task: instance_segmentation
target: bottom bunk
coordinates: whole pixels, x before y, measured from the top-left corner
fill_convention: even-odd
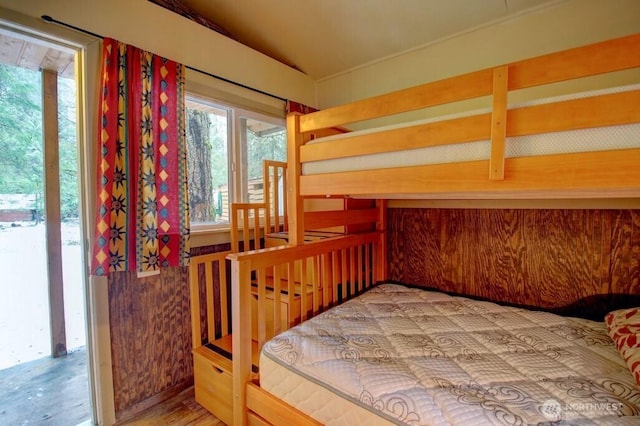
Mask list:
[[[630,341],[638,335],[639,311],[623,310],[607,317],[608,323],[501,305],[391,284],[372,285],[385,275],[373,267],[383,233],[371,233],[281,249],[231,255],[233,306],[238,312],[248,312],[250,287],[241,284],[251,277],[263,275],[265,270],[311,257],[319,259],[321,285],[328,289],[346,283],[360,289],[348,293],[350,297],[324,305],[321,300],[311,299],[309,306],[317,307],[301,313],[302,323],[281,333],[272,329],[256,333],[252,331],[252,325],[263,321],[234,316],[233,329],[234,358],[232,363],[233,403],[233,424],[519,424],[563,422],[586,424],[636,424],[640,422],[639,347],[626,352],[625,339]],[[367,267],[340,268],[343,253],[366,262]],[[258,308],[253,315],[265,315],[266,308]],[[358,281],[366,278],[369,285],[359,288]],[[366,249],[354,248],[366,241]],[[257,361],[257,347],[262,348]]]
[[[325,424],[362,424],[366,422],[397,424],[533,424],[558,421],[583,424],[628,424],[640,421],[640,389],[608,333],[604,323],[511,307],[391,284],[383,284],[274,338],[265,344],[260,359],[260,385],[265,390]]]

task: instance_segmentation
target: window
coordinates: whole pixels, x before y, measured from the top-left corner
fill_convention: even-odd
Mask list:
[[[189,191],[190,217],[192,225],[205,224],[213,225],[228,223],[229,177],[229,167],[230,113],[229,109],[199,100],[187,98],[186,105],[187,162]]]
[[[188,95],[186,105],[187,157],[188,166],[191,225],[192,229],[205,228],[227,225],[229,221],[229,207],[231,202],[263,202],[263,160],[267,159],[281,161],[286,161],[286,132],[283,119],[220,104]]]
[[[263,160],[269,160],[286,161],[286,130],[282,125],[253,119],[246,117],[240,117],[239,124],[241,139],[241,158],[247,158],[242,163],[241,178],[243,183],[242,188],[241,201],[246,202],[261,203],[264,199],[263,172]]]

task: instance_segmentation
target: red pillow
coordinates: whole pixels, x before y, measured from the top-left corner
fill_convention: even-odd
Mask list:
[[[634,376],[637,383],[640,385],[640,308],[630,308],[613,311],[606,315],[605,320],[609,334],[627,365]]]

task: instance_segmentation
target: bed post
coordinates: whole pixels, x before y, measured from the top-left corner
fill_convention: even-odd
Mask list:
[[[376,281],[379,282],[387,279],[387,250],[386,227],[387,212],[386,209],[387,205],[386,200],[380,199],[376,199],[376,207],[378,210],[378,217],[376,223],[376,231],[380,232],[375,255],[376,273]]]
[[[287,188],[288,216],[289,224],[288,228],[289,238],[289,244],[296,245],[303,243],[304,239],[304,205],[303,200],[300,196],[299,186],[301,173],[300,154],[299,148],[303,143],[303,138],[300,129],[300,113],[292,113],[287,116],[287,157],[288,169]]]
[[[247,425],[246,393],[247,383],[251,381],[252,350],[251,331],[251,296],[251,270],[246,261],[238,260],[231,255],[232,281],[231,285],[232,299],[232,324],[233,329],[232,336],[233,358],[232,362],[233,370],[233,425]]]
[[[506,133],[507,106],[508,88],[508,67],[507,65],[493,69],[493,105],[491,123],[491,144],[490,165],[489,180],[504,180],[505,153]]]
[[[189,268],[190,298],[191,319],[192,327],[192,349],[196,349],[202,345],[202,332],[200,318],[200,301],[198,268],[198,264],[194,262],[191,262]]]

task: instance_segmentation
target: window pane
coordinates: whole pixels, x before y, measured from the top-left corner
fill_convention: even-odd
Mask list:
[[[286,130],[283,126],[247,118],[242,120],[242,126],[246,134],[247,154],[247,179],[246,198],[248,202],[262,203],[264,199],[263,174],[263,160],[267,160],[286,161]]]
[[[187,157],[188,167],[190,215],[192,225],[205,224],[218,224],[229,223],[229,176],[228,165],[229,111],[225,108],[194,99],[188,98],[186,104]]]

